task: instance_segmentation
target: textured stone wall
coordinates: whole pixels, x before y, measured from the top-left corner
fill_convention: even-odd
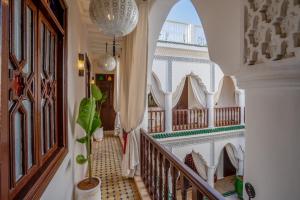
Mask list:
[[[261,63],[265,63],[297,56],[300,56],[300,0],[247,0],[245,8],[245,21],[244,29],[245,31],[244,62],[249,65],[253,65]]]

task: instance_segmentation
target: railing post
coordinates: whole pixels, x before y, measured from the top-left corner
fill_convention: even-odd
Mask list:
[[[214,100],[213,96],[214,97],[213,93],[208,92],[207,95],[207,99],[205,100],[207,100],[208,116],[208,128],[213,128],[214,126]]]
[[[245,125],[245,120],[244,122],[245,116],[244,118],[245,114],[245,91],[240,89],[238,90],[236,90],[236,92],[238,96],[238,104],[240,108],[240,123],[241,125]]]
[[[172,132],[172,123],[173,125],[172,118],[172,94],[171,92],[167,92],[166,94],[165,92],[165,132]]]

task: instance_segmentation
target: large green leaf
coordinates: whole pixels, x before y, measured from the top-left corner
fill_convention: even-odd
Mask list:
[[[96,110],[95,112],[96,107],[95,100],[92,98],[86,98],[81,101],[79,109],[79,114],[77,119],[77,123],[84,129],[87,134],[90,134],[91,129],[95,114]]]
[[[98,113],[97,112],[94,116],[94,118],[92,123],[91,132],[90,130],[90,135],[94,135],[93,134],[97,129],[97,128],[101,127],[102,123],[101,124],[101,120]]]
[[[98,101],[102,99],[103,95],[100,89],[94,84],[92,84],[91,87],[92,98],[93,96],[97,102]]]
[[[87,143],[88,138],[87,137],[87,136],[84,137],[76,139],[76,141],[82,144]]]
[[[76,160],[77,163],[80,164],[85,164],[87,162],[87,158],[83,157],[85,156],[81,154],[79,155],[77,155]]]

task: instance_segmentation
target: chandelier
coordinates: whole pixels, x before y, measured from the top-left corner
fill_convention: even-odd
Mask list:
[[[101,68],[106,71],[112,71],[116,68],[117,62],[115,58],[116,56],[116,42],[114,37],[113,44],[113,55],[108,54],[108,46],[107,46],[108,44],[106,43],[106,53],[105,55],[101,57],[99,65],[100,67]]]
[[[138,21],[138,16],[139,14],[137,5],[135,0],[90,0],[89,11],[92,22],[96,24],[101,30],[105,34],[110,36],[121,37],[126,35],[132,32],[136,26]]]

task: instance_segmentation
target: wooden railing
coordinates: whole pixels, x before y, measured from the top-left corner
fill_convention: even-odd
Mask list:
[[[175,109],[177,110],[173,110],[173,131],[184,130],[196,129],[207,128],[208,126],[208,109]]]
[[[221,108],[215,108],[214,116],[215,118],[215,126],[218,127],[223,126],[236,125],[240,124],[241,120],[241,112],[240,107],[225,107]]]
[[[141,133],[141,175],[142,179],[151,198],[151,199],[156,200],[181,199],[186,200],[191,194],[192,200],[201,200],[205,198],[212,200],[225,200],[225,198],[218,192],[208,185],[208,183],[181,161],[168,150],[156,141],[149,135],[142,130]]]
[[[149,110],[148,113],[148,131],[149,133],[153,133],[164,132],[165,130],[165,111],[161,110]]]

